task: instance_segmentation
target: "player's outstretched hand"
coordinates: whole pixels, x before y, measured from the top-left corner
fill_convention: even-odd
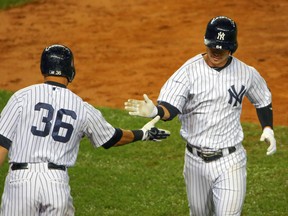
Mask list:
[[[156,117],[144,125],[141,130],[143,131],[143,135],[142,140],[148,140],[157,141],[161,141],[162,139],[166,139],[169,135],[170,137],[170,132],[166,130],[157,128],[156,129],[155,124],[160,120],[160,116],[156,116]]]
[[[168,138],[166,137],[170,136],[170,131],[154,127],[149,130],[148,131],[148,135],[146,140],[159,141],[163,141],[161,140]]]
[[[269,143],[269,146],[267,150],[267,155],[271,155],[275,153],[276,151],[276,141],[274,135],[274,133],[272,129],[268,127],[265,127],[262,134],[260,138],[260,141],[265,141],[268,145]]]
[[[138,116],[151,118],[156,116],[158,112],[157,108],[154,104],[145,93],[144,96],[143,94],[144,100],[129,99],[124,103],[125,107],[126,108],[124,109],[128,111],[130,115],[134,116]]]

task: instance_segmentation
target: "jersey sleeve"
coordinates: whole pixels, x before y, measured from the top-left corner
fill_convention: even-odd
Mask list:
[[[188,98],[189,88],[189,80],[187,76],[185,68],[181,68],[173,74],[166,82],[161,89],[158,99],[158,102],[165,102],[170,104],[175,107],[182,113],[182,109]]]
[[[87,115],[86,123],[86,127],[84,132],[94,146],[97,147],[101,146],[111,139],[115,133],[116,129],[109,123],[107,122],[100,111],[96,109],[92,106],[90,104],[86,103]]]
[[[1,113],[0,122],[0,134],[6,138],[12,141],[13,141],[14,136],[17,128],[21,112],[20,100],[18,100],[14,93],[11,97],[4,108]]]
[[[252,73],[251,87],[248,90],[246,95],[249,100],[254,106],[256,108],[261,108],[267,106],[272,103],[272,96],[270,91],[265,80],[264,79],[259,73],[256,69],[253,68]]]

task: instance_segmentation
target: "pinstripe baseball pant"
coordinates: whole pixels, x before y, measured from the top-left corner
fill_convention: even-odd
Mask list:
[[[0,216],[34,216],[38,215],[45,216],[65,216],[70,216],[74,215],[74,209],[70,193],[69,178],[67,171],[52,169],[48,169],[47,163],[37,163],[33,164],[29,164],[27,169],[12,170],[10,166],[9,172],[6,178],[4,192],[2,198],[1,211]]]
[[[209,215],[224,216],[232,215],[235,216],[240,216],[246,193],[246,152],[242,145],[235,152],[212,162],[205,162],[199,157],[191,153],[186,149],[185,155],[184,172],[183,172],[185,180],[190,212],[190,216],[211,216]]]

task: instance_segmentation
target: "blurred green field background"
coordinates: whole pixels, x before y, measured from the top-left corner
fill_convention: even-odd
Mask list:
[[[77,215],[82,216],[130,216],[134,215],[141,216],[187,216],[189,212],[187,204],[184,180],[182,174],[185,144],[179,134],[180,125],[177,118],[170,122],[159,122],[156,126],[171,130],[171,136],[163,142],[138,142],[125,146],[112,148],[108,150],[102,148],[94,149],[87,139],[82,140],[76,165],[69,170],[71,188]],[[243,144],[247,150],[248,158],[247,194],[242,215],[251,216],[288,216],[288,210],[288,154],[287,137],[288,127],[276,126],[275,131],[278,147],[277,153],[271,157],[266,156],[266,144],[258,141],[261,134],[260,125],[247,123],[243,123],[245,138]],[[126,129],[135,129],[140,128],[149,120],[142,118],[129,116],[125,111],[100,107],[98,108],[104,116],[112,125]],[[3,191],[4,183],[8,168],[7,162],[0,170],[0,195]],[[4,107],[12,92],[0,91],[0,111]]]
[[[0,0],[0,9],[5,9],[11,7],[23,5],[23,4],[28,3],[33,1],[35,0]]]
[[[86,138],[81,143],[77,162],[75,166],[69,170],[71,188],[77,215],[82,216],[155,216],[187,216],[189,212],[187,204],[184,180],[182,174],[185,145],[179,134],[180,125],[177,118],[170,122],[159,122],[156,126],[171,130],[170,138],[162,142],[139,142],[121,147],[106,150],[101,148],[95,150]],[[270,157],[265,156],[267,146],[259,141],[261,130],[258,124],[243,123],[245,138],[243,144],[247,150],[248,162],[247,194],[242,215],[247,216],[288,216],[288,150],[287,141],[288,127],[276,126],[274,130],[277,142],[277,153]],[[141,118],[129,116],[125,111],[113,109],[98,107],[108,121],[114,126],[129,129],[138,129],[149,120]],[[27,3],[30,0],[0,0],[0,8],[2,9]],[[6,175],[8,170],[8,162],[0,170],[0,194],[2,194]],[[1,111],[12,93],[5,91],[0,91],[0,109]]]

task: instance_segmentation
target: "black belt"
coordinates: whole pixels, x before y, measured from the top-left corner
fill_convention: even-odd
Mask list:
[[[191,146],[187,144],[186,146],[189,152],[193,154],[193,148],[195,148],[198,156],[204,160],[205,162],[209,162],[214,161],[223,157],[223,149],[221,149],[217,151],[204,151],[197,147],[191,147]],[[227,148],[229,153],[230,154],[236,151],[236,147],[229,147]]]
[[[28,169],[29,164],[27,163],[13,163],[11,167],[11,168],[13,171],[16,170]],[[65,171],[66,170],[66,166],[62,165],[57,165],[53,163],[50,163],[49,161],[48,165],[48,169],[52,169],[61,170]]]

